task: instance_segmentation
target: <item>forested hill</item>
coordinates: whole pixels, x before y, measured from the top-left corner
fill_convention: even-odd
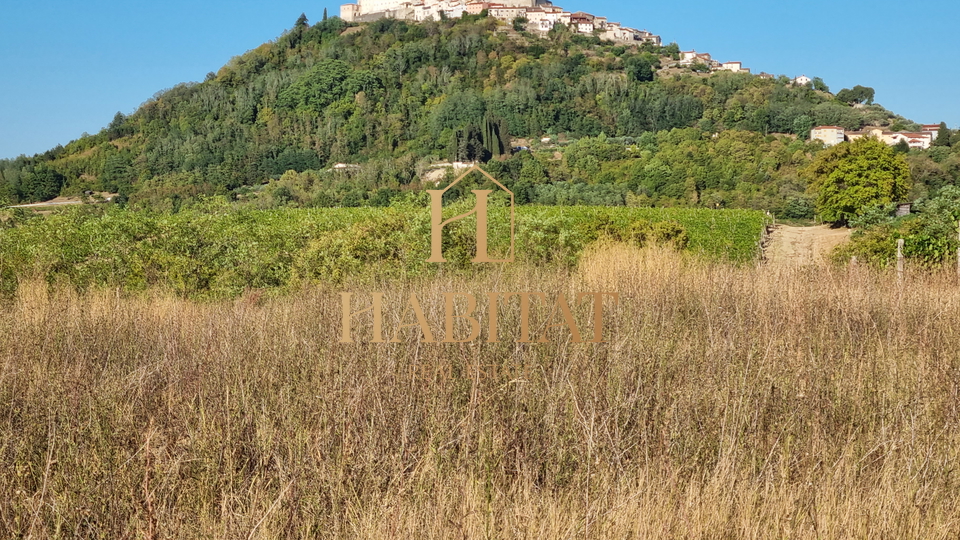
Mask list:
[[[303,17],[282,37],[239,56],[201,83],[184,83],[155,95],[130,116],[118,114],[105,130],[31,158],[0,161],[0,200],[27,202],[89,190],[116,192],[129,204],[164,207],[199,194],[223,194],[242,199],[270,194],[272,203],[305,205],[381,205],[420,177],[431,162],[459,159],[485,161],[489,170],[517,187],[527,202],[780,207],[803,204],[804,182],[796,172],[820,147],[804,141],[812,125],[835,124],[849,128],[907,122],[878,106],[853,107],[836,99],[824,86],[794,86],[784,77],[770,80],[747,74],[703,74],[667,66],[677,59],[678,47],[626,46],[572,33],[559,26],[543,39],[481,15],[461,19],[416,23],[386,19],[357,26],[333,17],[311,26]],[[545,150],[538,146],[545,136],[563,144]],[[535,150],[510,155],[520,140]],[[329,170],[336,163],[362,164],[360,168]]]

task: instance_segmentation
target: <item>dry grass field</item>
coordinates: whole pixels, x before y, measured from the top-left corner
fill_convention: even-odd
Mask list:
[[[960,522],[960,284],[948,274],[908,274],[900,285],[891,274],[809,267],[744,267],[706,262],[672,252],[609,246],[586,256],[575,271],[515,267],[478,276],[309,289],[278,297],[251,292],[237,300],[203,303],[154,292],[134,295],[101,290],[79,294],[55,287],[24,285],[0,315],[0,538],[879,538],[957,538]],[[435,327],[442,329],[443,291],[620,292],[620,303],[605,310],[608,344],[573,343],[558,332],[546,343],[425,344],[410,335],[400,344],[340,344],[341,290],[386,292],[390,302],[416,291]],[[501,329],[517,327],[517,309],[502,308]],[[388,309],[384,324],[395,325],[398,312]],[[541,326],[546,313],[536,311],[532,323]]]

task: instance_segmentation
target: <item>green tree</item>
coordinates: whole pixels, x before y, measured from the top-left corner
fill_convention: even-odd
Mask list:
[[[866,87],[860,85],[856,85],[851,89],[842,89],[836,96],[839,101],[850,104],[872,104],[875,94],[874,88]]]
[[[343,61],[327,59],[319,62],[301,76],[291,85],[282,91],[279,95],[277,101],[281,107],[290,108],[304,107],[319,112],[333,102],[344,96],[346,90],[344,84],[352,72],[350,65]]]
[[[64,176],[57,171],[44,164],[35,167],[31,173],[27,174],[21,185],[21,199],[32,202],[49,200],[58,196],[66,180]]]
[[[640,82],[654,81],[654,67],[649,59],[646,55],[636,55],[628,58],[625,62],[625,69],[627,74],[630,79]]]
[[[113,119],[107,128],[107,133],[110,139],[115,139],[132,133],[132,129],[128,129],[128,126],[125,127],[126,117],[122,112],[117,112]]]
[[[912,186],[910,169],[903,156],[897,154],[885,144],[873,138],[863,138],[850,143],[843,143],[821,152],[805,172],[810,178],[812,187],[818,192],[817,207],[823,220],[845,224],[868,208],[901,201],[906,197]]]
[[[662,55],[671,57],[674,60],[679,60],[680,56],[680,50],[679,46],[676,42],[672,42],[662,48]]]
[[[938,130],[937,137],[932,144],[935,146],[950,146],[951,132],[947,127],[946,122],[941,122]]]
[[[815,90],[825,92],[829,92],[829,88],[823,80],[822,78],[818,77],[814,77],[812,80],[812,85]]]
[[[112,154],[106,159],[103,172],[99,178],[99,188],[108,192],[118,192],[123,187],[129,190],[132,185],[135,178],[131,160],[127,156],[119,154]]]
[[[794,133],[801,139],[807,139],[810,134],[810,130],[815,126],[815,120],[809,116],[804,114],[796,117],[793,122],[792,128]]]
[[[326,21],[328,19],[328,15],[327,8],[325,7],[323,12],[322,21]]]

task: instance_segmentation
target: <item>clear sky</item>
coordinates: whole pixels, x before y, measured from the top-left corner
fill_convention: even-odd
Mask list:
[[[39,153],[105,127],[117,111],[128,114],[157,92],[181,82],[202,80],[207,72],[219,70],[230,58],[275,38],[291,26],[302,11],[312,22],[319,21],[326,6],[331,16],[339,13],[339,5],[289,0],[252,1],[172,0],[161,2],[36,0],[29,2],[4,0],[0,12],[0,158]],[[662,35],[665,43],[675,41],[684,49],[710,53],[719,61],[739,60],[756,72],[822,77],[834,92],[858,84],[875,88],[877,103],[920,123],[947,122],[950,128],[960,128],[960,68],[956,62],[960,54],[960,2],[933,0],[921,4],[900,0],[861,2],[810,0],[804,2],[688,0],[684,2],[614,2],[610,0],[557,0],[557,4],[571,11],[582,10]]]

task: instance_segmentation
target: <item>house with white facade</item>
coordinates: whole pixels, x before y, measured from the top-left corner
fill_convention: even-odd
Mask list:
[[[489,16],[502,20],[510,22],[517,18],[524,17],[526,12],[525,7],[513,6],[500,6],[492,5],[488,10]]]
[[[736,61],[731,62],[727,62],[721,63],[718,69],[722,71],[729,71],[735,73],[750,73],[750,68],[746,68],[742,66],[742,62]]]
[[[898,144],[902,141],[906,142],[909,148],[922,149],[929,149],[935,137],[930,131],[916,132],[901,132],[886,131],[879,127],[869,127],[859,131],[845,131],[842,127],[834,126],[817,126],[811,130],[810,140],[821,140],[827,147],[846,141],[853,141],[867,137],[871,137],[891,146]]]
[[[579,33],[588,34],[592,33],[595,28],[594,22],[595,18],[592,14],[581,12],[572,13],[570,17],[570,24],[573,29]]]
[[[925,133],[930,133],[932,141],[934,141],[938,138],[940,126],[940,124],[923,124],[921,131]]]
[[[719,68],[721,64],[717,61],[713,59],[709,53],[699,53],[694,50],[689,51],[681,51],[680,55],[681,59],[678,65],[685,66],[690,66],[696,64],[704,64],[713,69]]]
[[[569,24],[570,12],[565,12],[560,8],[552,7],[544,8],[531,9],[526,11],[526,17],[529,22],[528,29],[541,32],[548,32],[557,24]]]
[[[845,141],[845,133],[844,128],[837,126],[828,126],[818,126],[811,129],[810,136],[810,140],[820,140],[827,146],[832,146]]]
[[[811,79],[805,75],[800,76],[795,78],[791,80],[792,84],[799,86],[803,86],[812,82],[812,79]]]
[[[907,132],[899,134],[907,141],[909,148],[926,149],[930,148],[935,137],[932,133],[928,132],[914,133],[916,132]]]

